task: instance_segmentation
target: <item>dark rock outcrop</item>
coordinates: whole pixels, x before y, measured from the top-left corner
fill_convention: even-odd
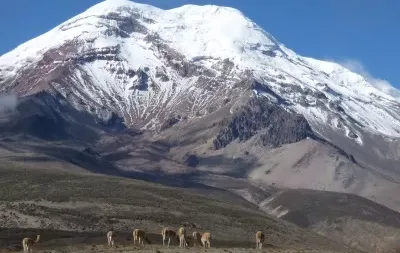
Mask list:
[[[138,21],[134,18],[130,17],[124,17],[117,13],[110,13],[106,16],[101,17],[108,20],[116,21],[117,25],[116,27],[112,26],[111,26],[106,30],[106,34],[107,36],[111,36],[116,35],[123,38],[129,37],[131,33],[137,33],[146,34],[147,30],[145,26],[144,26]]]
[[[136,90],[144,91],[148,90],[149,84],[148,85],[149,79],[149,77],[147,73],[141,70],[139,70],[136,74],[138,78],[137,82],[133,87],[133,89],[138,89]]]
[[[184,162],[187,166],[192,167],[196,167],[198,165],[199,161],[198,157],[194,154],[187,154],[183,157],[184,161]]]
[[[169,118],[161,125],[160,130],[162,131],[167,129],[178,123],[180,121],[179,118],[175,117],[171,117]]]
[[[287,104],[287,101],[279,95],[277,94],[271,89],[266,85],[256,81],[255,81],[250,84],[249,88],[253,90],[256,90],[257,92],[266,93],[270,95],[276,99],[279,104]]]
[[[78,64],[83,64],[96,61],[96,60],[113,61],[121,61],[118,57],[118,55],[120,51],[120,45],[113,47],[108,47],[90,50],[87,51],[79,54],[79,55],[72,58],[73,62],[77,63]]]
[[[235,114],[226,127],[222,129],[213,142],[213,149],[220,149],[225,147],[234,140],[246,141],[258,133],[260,134],[260,138],[262,145],[266,146],[277,147],[284,144],[294,143],[309,137],[314,137],[314,135],[309,124],[303,116],[298,114],[288,112],[278,105],[269,103],[265,98],[254,98],[245,106],[241,110]]]

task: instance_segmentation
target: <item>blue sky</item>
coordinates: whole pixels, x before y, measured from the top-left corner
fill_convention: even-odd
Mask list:
[[[136,2],[146,3],[163,8],[171,8],[186,4],[211,4],[229,6],[239,9],[247,16],[261,26],[281,42],[301,55],[322,59],[335,60],[357,71],[375,78],[387,80],[396,87],[400,89],[400,76],[398,68],[400,38],[400,1],[396,0],[246,0],[137,0]],[[0,29],[1,33],[0,46],[0,55],[22,43],[43,33],[99,2],[101,0],[21,0],[19,1],[2,1],[0,11]]]

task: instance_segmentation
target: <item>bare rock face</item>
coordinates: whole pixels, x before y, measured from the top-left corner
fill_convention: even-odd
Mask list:
[[[105,32],[106,36],[117,36],[122,38],[126,38],[128,37],[133,33],[137,33],[146,34],[147,30],[145,26],[144,26],[137,20],[138,16],[139,15],[135,15],[132,17],[121,17],[120,13],[112,12],[102,17],[106,20],[111,21],[115,21],[113,22],[117,24],[115,26],[109,25]]]
[[[149,78],[148,74],[144,71],[143,70],[139,70],[136,74],[138,79],[137,82],[138,83],[131,88],[136,89],[140,91],[147,91],[149,86]]]
[[[172,116],[168,118],[167,118],[164,123],[160,126],[160,131],[162,131],[171,127],[174,125],[175,125],[180,122],[180,117]]]
[[[236,139],[240,141],[246,141],[258,133],[260,134],[261,140],[263,145],[275,148],[285,144],[294,143],[309,137],[313,137],[314,134],[305,118],[301,115],[294,113],[288,112],[278,105],[270,103],[266,99],[258,98],[253,98],[248,104],[244,106],[234,115],[225,128],[223,128],[213,142],[213,147],[216,149],[220,149],[225,147],[231,142]]]

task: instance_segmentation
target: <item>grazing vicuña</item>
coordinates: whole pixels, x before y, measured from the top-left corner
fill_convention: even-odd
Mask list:
[[[162,231],[162,233],[163,247],[165,244],[165,242],[168,238],[168,242],[167,246],[169,247],[171,240],[171,238],[175,238],[179,243],[179,238],[175,231],[172,230],[168,228],[164,228]]]
[[[114,231],[112,230],[110,230],[107,234],[108,247],[109,246],[114,247],[115,245],[115,237],[116,235]]]
[[[151,244],[149,240],[146,235],[146,232],[143,230],[139,229],[135,229],[133,232],[134,245],[135,243],[136,245],[136,241],[137,242],[142,245],[144,245],[144,241],[145,239],[148,244]]]
[[[264,233],[261,232],[263,231],[260,231],[256,232],[256,249],[262,249],[262,246],[264,242],[265,238]]]
[[[36,241],[31,238],[24,238],[22,241],[23,248],[24,252],[32,252],[33,246],[36,243],[40,240],[40,235],[37,235]]]
[[[186,241],[186,232],[184,228],[185,227],[180,227],[178,231],[179,241],[179,247],[184,247],[188,246],[188,245]]]
[[[204,248],[210,248],[211,244],[210,246],[211,240],[211,236],[210,232],[206,232],[202,235],[201,240],[202,243]]]
[[[196,248],[196,246],[200,246],[201,244],[201,234],[199,232],[195,231],[195,233],[194,231],[192,235],[193,237],[193,244]]]

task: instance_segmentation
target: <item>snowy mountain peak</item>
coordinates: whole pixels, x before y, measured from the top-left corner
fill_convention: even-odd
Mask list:
[[[77,106],[83,105],[84,109],[98,113],[106,108],[122,116],[127,124],[155,130],[173,113],[187,118],[203,116],[213,112],[230,101],[249,95],[249,90],[252,96],[266,97],[288,110],[303,114],[314,129],[322,135],[329,129],[338,132],[360,145],[364,144],[363,131],[400,138],[400,107],[398,100],[374,87],[369,80],[337,64],[300,56],[280,43],[239,11],[229,7],[188,5],[168,10],[124,0],[107,0],[92,7],[42,35],[23,44],[0,58],[0,84],[7,84],[2,91],[13,91],[23,95],[30,94],[50,86],[63,94],[75,94]],[[73,87],[74,91],[67,91],[67,87]]]
[[[110,40],[112,36],[104,36],[104,32],[109,35],[109,31],[104,31],[105,26],[110,24],[110,16],[116,15],[121,18],[131,19],[126,20],[132,27],[136,22],[136,26],[143,25],[149,34],[157,34],[169,42],[180,52],[188,58],[205,57],[224,58],[234,58],[236,62],[243,61],[245,57],[255,58],[256,62],[261,55],[253,52],[278,48],[276,40],[247,18],[239,11],[233,8],[210,5],[203,6],[187,5],[174,9],[164,10],[148,5],[135,3],[127,0],[107,0],[90,8],[81,14],[69,20],[43,35],[20,46],[10,55],[3,55],[10,60],[16,60],[22,56],[31,60],[36,59],[47,49],[54,47],[79,37],[88,41],[97,40],[107,44],[106,40]],[[132,31],[126,31],[130,36]],[[114,27],[123,31],[119,27]]]
[[[102,2],[95,5],[91,7],[80,15],[79,16],[103,15],[104,15],[108,14],[112,12],[117,12],[121,14],[128,11],[132,11],[150,13],[156,13],[163,10],[156,7],[150,5],[138,3],[132,2],[134,1],[124,0],[106,0]]]
[[[137,20],[142,23],[147,21],[146,27],[152,32],[161,35],[172,43],[181,52],[188,58],[203,57],[212,57],[229,58],[234,57],[257,45],[264,48],[273,47],[277,47],[276,42],[273,38],[254,23],[243,15],[243,13],[234,8],[211,5],[200,6],[196,5],[188,5],[168,10],[162,10],[158,8],[147,5],[134,3],[126,0],[107,0],[89,9],[79,16],[78,19],[97,15],[107,15],[114,12],[121,16],[131,17],[137,15]]]

